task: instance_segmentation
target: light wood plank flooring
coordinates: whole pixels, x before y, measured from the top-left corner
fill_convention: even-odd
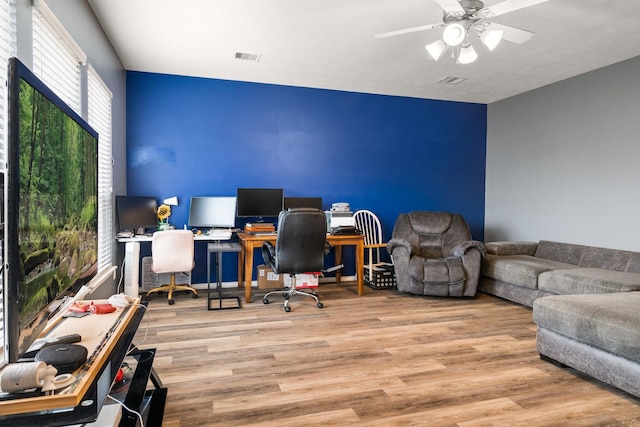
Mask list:
[[[185,294],[175,296],[175,305],[169,306],[165,297],[153,296],[134,342],[141,348],[157,348],[155,368],[169,390],[163,426],[308,426],[312,425],[421,426],[516,426],[557,425],[585,426],[640,425],[640,400],[567,368],[561,368],[539,359],[535,343],[536,327],[530,309],[482,293],[472,300],[409,296],[390,289],[374,290],[365,287],[365,296],[357,297],[355,283],[340,284],[321,284],[319,292],[326,307],[318,309],[312,299],[294,297],[291,312],[285,314],[278,296],[268,305],[261,304],[262,291],[254,291],[254,301],[237,310],[207,311],[205,290],[196,300]]]

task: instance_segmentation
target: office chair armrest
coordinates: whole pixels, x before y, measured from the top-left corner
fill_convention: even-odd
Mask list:
[[[264,261],[266,265],[270,266],[273,270],[275,266],[275,247],[272,243],[267,241],[263,243],[262,248],[262,256]]]

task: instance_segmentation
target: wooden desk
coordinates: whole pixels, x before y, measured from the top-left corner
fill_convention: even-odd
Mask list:
[[[240,232],[237,235],[242,248],[238,263],[238,277],[244,277],[245,299],[246,303],[251,303],[251,297],[253,269],[253,260],[254,250],[262,247],[263,243],[269,241],[275,244],[277,235],[273,234],[251,234]],[[357,292],[359,296],[363,296],[364,243],[364,235],[333,235],[327,234],[327,242],[335,249],[335,262],[337,266],[342,263],[342,247],[346,245],[352,245],[356,247],[355,255],[356,261]],[[336,282],[340,284],[341,276],[341,272],[339,269],[336,273]]]

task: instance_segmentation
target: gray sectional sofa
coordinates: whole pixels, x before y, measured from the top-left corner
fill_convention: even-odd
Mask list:
[[[640,253],[549,241],[534,242],[486,242],[486,252],[481,271],[480,290],[533,308],[533,317],[538,326],[537,347],[542,358],[571,367],[640,398]]]

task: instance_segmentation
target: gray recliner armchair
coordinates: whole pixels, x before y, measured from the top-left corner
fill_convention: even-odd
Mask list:
[[[421,295],[460,297],[473,297],[476,293],[481,265],[481,260],[485,252],[485,248],[482,242],[471,240],[471,235],[467,223],[461,215],[443,212],[414,211],[400,214],[395,223],[391,240],[386,244],[393,261],[398,291]]]

